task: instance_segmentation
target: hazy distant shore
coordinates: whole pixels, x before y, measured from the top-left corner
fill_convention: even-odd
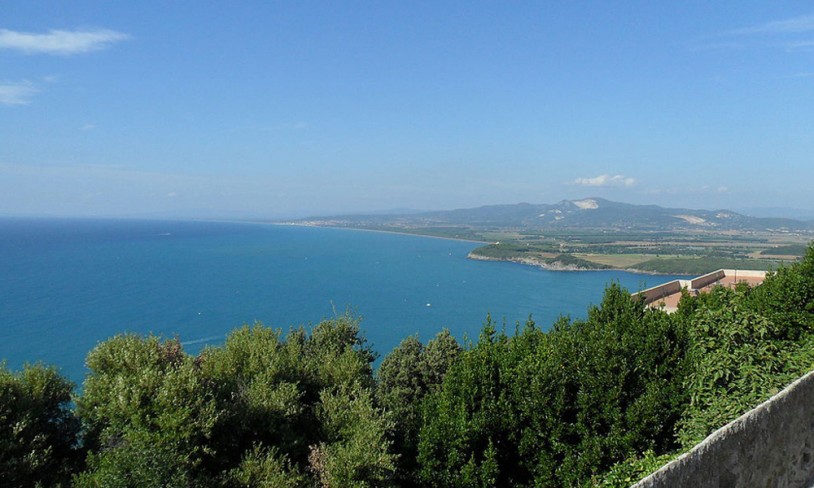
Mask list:
[[[482,245],[490,243],[487,241],[469,239],[441,236],[412,232],[394,230],[374,229],[333,225],[326,225],[303,222],[258,222],[261,223],[266,223],[275,225],[288,226],[307,227],[326,228],[359,231],[380,233],[402,235],[456,241],[473,243]]]
[[[549,271],[620,271],[643,275],[663,276],[676,275],[693,276],[721,268],[760,269],[759,260],[744,260],[722,259],[702,260],[689,256],[681,256],[676,259],[666,259],[663,264],[649,267],[654,269],[632,267],[629,263],[615,263],[607,260],[598,262],[582,256],[569,253],[559,253],[555,256],[538,257],[515,253],[494,256],[489,254],[489,248],[499,244],[491,240],[456,237],[422,232],[420,228],[401,230],[397,228],[382,229],[358,227],[337,224],[333,226],[331,221],[313,220],[315,221],[243,221],[243,222],[267,224],[282,226],[326,228],[413,236],[463,242],[479,245],[467,254],[467,259],[483,261],[501,261],[530,266]],[[658,259],[657,255],[653,258]]]
[[[645,275],[672,275],[676,273],[666,273],[641,270],[633,268],[615,268],[595,269],[569,265],[551,264],[528,258],[497,258],[480,255],[470,251],[467,255],[467,259],[480,261],[509,262],[526,266],[534,267],[549,271],[587,272],[598,271],[621,271]],[[370,229],[299,222],[260,222],[269,224],[285,226],[327,228],[358,231],[402,235],[473,243],[482,245],[490,243],[487,241],[431,235],[412,232],[401,232],[393,230]]]

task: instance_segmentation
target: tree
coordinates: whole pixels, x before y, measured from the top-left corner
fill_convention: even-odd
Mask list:
[[[210,459],[212,472],[233,469],[250,452],[260,448],[272,448],[297,464],[303,465],[306,461],[309,443],[317,436],[316,420],[308,408],[318,399],[318,387],[308,390],[311,384],[305,372],[304,344],[298,340],[300,334],[294,333],[295,339],[283,340],[281,332],[256,324],[252,326],[244,326],[231,332],[223,346],[204,350],[197,359],[203,382],[208,385],[220,413],[209,441],[219,455]]]
[[[419,442],[419,459],[422,481],[433,486],[577,486],[628,457],[654,449],[668,449],[675,445],[673,431],[686,398],[681,390],[687,341],[683,325],[663,312],[649,309],[618,285],[608,286],[601,304],[590,309],[586,321],[559,320],[547,334],[537,330],[531,321],[511,338],[497,331],[488,319],[476,346],[463,352],[450,369],[440,390],[427,396]]]
[[[287,486],[305,485],[309,479],[324,486],[357,486],[378,485],[392,478],[395,457],[389,450],[390,442],[385,436],[392,427],[386,415],[374,405],[372,397],[372,361],[376,358],[360,332],[358,320],[349,314],[318,323],[309,333],[304,327],[292,329],[286,335],[258,324],[243,327],[232,332],[223,347],[206,349],[196,360],[203,380],[211,389],[219,415],[208,444],[218,457],[208,458],[213,473],[224,473],[232,486],[243,486],[254,483]]]
[[[431,339],[427,344],[421,355],[421,359],[419,365],[419,372],[423,382],[427,391],[437,391],[441,386],[450,367],[457,359],[462,349],[460,345],[450,333],[448,329],[444,329]]]
[[[520,467],[515,434],[520,431],[516,409],[511,397],[512,372],[517,358],[511,351],[516,343],[502,333],[497,333],[491,320],[488,316],[477,345],[461,354],[446,373],[443,384],[437,391],[427,396],[423,411],[423,423],[421,427],[418,458],[422,482],[431,486],[522,486],[527,480],[527,473]]]
[[[754,289],[749,296],[747,305],[768,318],[785,329],[783,333],[787,338],[795,340],[803,335],[814,331],[814,242],[808,248],[802,260],[789,266],[783,266],[774,273],[769,273],[763,283]]]
[[[395,467],[395,455],[389,452],[391,442],[386,439],[386,433],[392,428],[392,424],[374,405],[371,390],[358,385],[342,385],[332,390],[323,390],[317,414],[322,430],[322,441],[312,446],[309,458],[309,470],[315,474],[320,486],[330,488],[381,486],[391,480]]]
[[[90,371],[84,383],[84,393],[77,401],[78,413],[87,427],[86,443],[95,452],[88,457],[88,471],[78,478],[79,486],[106,486],[118,479],[117,486],[177,486],[192,485],[209,477],[204,460],[219,453],[207,443],[220,414],[211,393],[201,379],[196,361],[184,353],[178,340],[163,341],[153,336],[143,338],[133,335],[121,335],[100,344],[88,355],[87,364]]]
[[[26,365],[20,373],[11,372],[4,363],[0,363],[0,477],[6,485],[19,487],[50,486],[67,486],[72,472],[82,467],[83,452],[78,441],[80,425],[70,406],[73,384],[58,374],[54,368],[41,365]]]
[[[417,437],[421,422],[420,407],[427,389],[421,368],[424,345],[414,336],[409,336],[384,358],[377,372],[376,400],[378,405],[388,413],[394,424],[392,436],[394,451],[401,454],[398,463],[397,480],[403,485],[411,485],[417,452]]]
[[[394,451],[400,454],[396,476],[397,482],[403,486],[415,486],[418,482],[417,467],[418,437],[421,426],[421,415],[424,399],[426,395],[439,389],[448,370],[460,353],[461,347],[445,328],[424,347],[415,335],[403,340],[382,362],[377,373],[376,399],[379,406],[385,410],[393,420],[394,426],[392,435]]]
[[[264,449],[258,445],[248,452],[241,461],[239,466],[228,473],[227,482],[229,486],[244,488],[296,488],[306,486],[306,478],[292,467],[286,456],[282,455],[275,449]]]

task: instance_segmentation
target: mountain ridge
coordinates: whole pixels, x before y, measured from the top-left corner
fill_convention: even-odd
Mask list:
[[[529,230],[564,229],[596,229],[626,231],[678,231],[686,229],[696,231],[772,231],[789,232],[814,230],[814,223],[788,218],[766,217],[751,217],[727,209],[710,210],[663,207],[654,204],[640,205],[613,201],[597,197],[590,197],[574,200],[562,200],[553,204],[535,204],[524,202],[512,204],[500,204],[458,209],[399,214],[351,215],[316,217],[298,220],[316,225],[367,226],[393,225],[415,228],[438,226],[465,226],[511,228]]]

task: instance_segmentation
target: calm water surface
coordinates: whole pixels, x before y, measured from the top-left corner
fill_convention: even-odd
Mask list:
[[[25,362],[40,361],[58,366],[70,379],[80,382],[84,374],[84,356],[100,341],[124,331],[180,338],[188,352],[197,353],[203,346],[221,344],[230,329],[255,321],[285,329],[292,325],[311,324],[349,308],[362,317],[364,334],[382,356],[408,335],[417,334],[425,342],[444,326],[459,338],[476,338],[487,313],[513,330],[516,321],[525,321],[530,313],[539,326],[546,328],[561,314],[584,318],[587,306],[600,300],[605,285],[614,280],[633,291],[675,278],[618,272],[555,272],[509,263],[466,260],[467,253],[479,245],[474,243],[373,232],[239,223],[0,219],[0,357],[16,370]]]

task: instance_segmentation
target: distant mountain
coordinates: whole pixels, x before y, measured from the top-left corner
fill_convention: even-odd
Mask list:
[[[805,221],[810,221],[814,220],[814,210],[808,210],[799,208],[783,207],[750,207],[746,208],[735,208],[734,211],[748,216],[759,217],[772,217],[787,218]]]
[[[459,226],[511,228],[535,230],[556,229],[600,229],[624,231],[679,231],[683,230],[746,231],[814,231],[814,223],[784,218],[767,218],[751,217],[728,210],[705,210],[666,208],[654,205],[638,205],[615,202],[599,198],[586,198],[579,200],[564,200],[554,204],[532,204],[526,203],[484,206],[475,208],[405,214],[323,217],[303,219],[317,225],[340,225],[357,227],[390,226],[406,227]]]

